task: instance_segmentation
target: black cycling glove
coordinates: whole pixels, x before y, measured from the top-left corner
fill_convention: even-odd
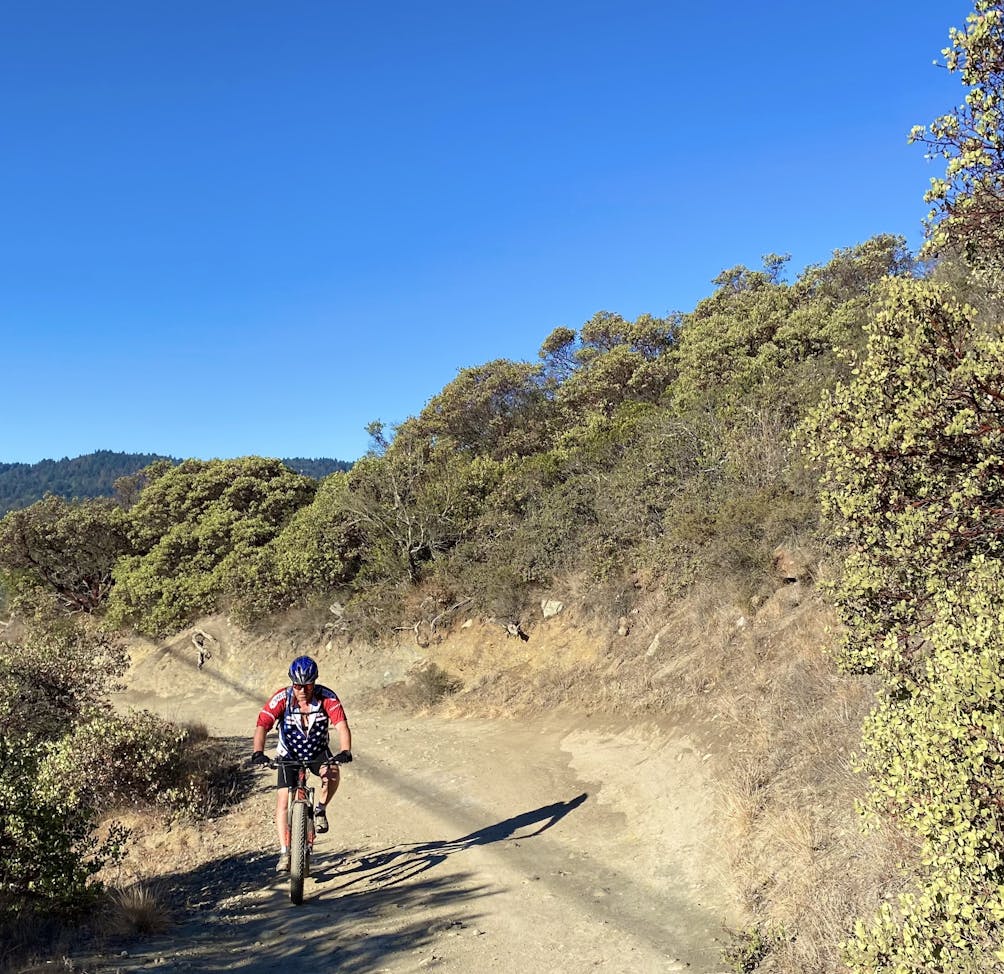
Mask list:
[[[267,759],[263,751],[254,751],[250,759],[250,764],[256,767],[263,766],[268,763]]]

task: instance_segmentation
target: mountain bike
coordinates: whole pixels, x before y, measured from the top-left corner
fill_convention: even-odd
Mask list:
[[[309,875],[311,854],[315,837],[314,820],[314,787],[308,783],[308,773],[312,761],[287,757],[281,758],[277,757],[269,763],[274,768],[295,768],[297,772],[296,784],[290,788],[287,804],[287,830],[289,838],[290,866],[290,901],[298,906],[303,900],[304,881]],[[338,760],[339,754],[319,762],[323,767],[345,763]]]

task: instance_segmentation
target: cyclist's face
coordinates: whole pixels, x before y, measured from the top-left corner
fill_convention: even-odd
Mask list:
[[[308,698],[313,695],[314,686],[314,682],[304,684],[294,683],[293,685],[295,696],[302,698]]]

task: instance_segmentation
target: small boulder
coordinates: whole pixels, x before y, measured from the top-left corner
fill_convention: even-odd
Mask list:
[[[561,601],[548,599],[541,602],[541,607],[544,618],[549,618],[560,613],[564,609],[564,605]]]

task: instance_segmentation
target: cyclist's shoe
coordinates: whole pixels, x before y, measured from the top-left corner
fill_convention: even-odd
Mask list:
[[[279,855],[275,871],[278,873],[288,873],[290,870],[290,854],[286,852]]]
[[[325,806],[317,805],[314,810],[314,821],[316,832],[320,834],[326,833],[329,829],[329,826],[326,815],[326,811]]]

